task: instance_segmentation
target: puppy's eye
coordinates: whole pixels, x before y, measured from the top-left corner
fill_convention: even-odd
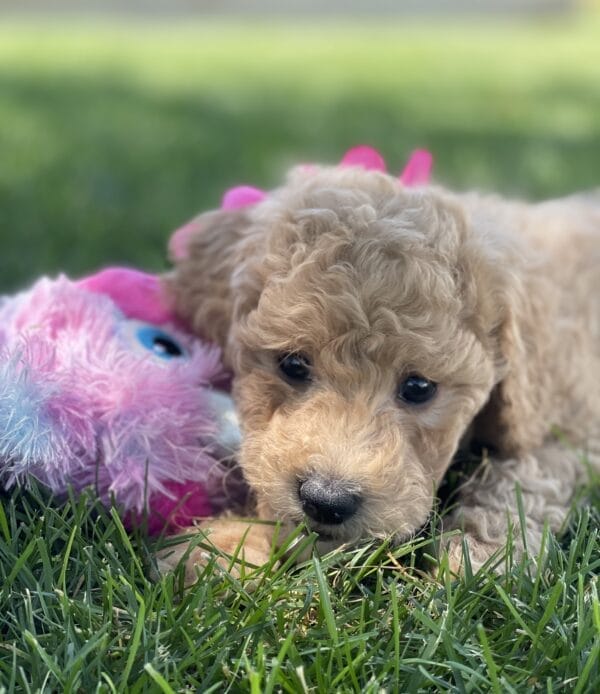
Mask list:
[[[311,381],[310,362],[306,356],[301,353],[289,353],[278,356],[278,367],[281,374],[288,382],[296,384],[305,383]]]
[[[408,404],[421,404],[426,402],[433,398],[437,390],[437,384],[430,380],[417,374],[411,374],[399,385],[397,396],[400,400]]]

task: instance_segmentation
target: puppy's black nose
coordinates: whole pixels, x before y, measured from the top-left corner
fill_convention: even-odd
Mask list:
[[[355,514],[360,504],[361,498],[356,491],[343,482],[322,477],[318,475],[314,475],[301,483],[299,487],[299,495],[304,513],[312,519],[319,523],[335,525],[341,524]]]

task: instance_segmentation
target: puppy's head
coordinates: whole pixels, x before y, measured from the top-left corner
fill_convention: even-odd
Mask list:
[[[503,360],[498,341],[507,317],[498,309],[501,284],[489,246],[473,229],[461,206],[448,195],[431,189],[407,190],[388,175],[356,168],[294,172],[286,185],[250,211],[214,213],[199,220],[199,232],[191,242],[187,258],[180,263],[171,283],[180,312],[201,332],[221,342],[235,375],[234,390],[245,435],[240,459],[247,479],[256,491],[262,515],[295,522],[305,518],[326,542],[347,542],[363,536],[407,536],[426,522],[437,486],[467,430],[503,375]]]

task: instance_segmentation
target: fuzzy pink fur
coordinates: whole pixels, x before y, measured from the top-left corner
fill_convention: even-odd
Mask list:
[[[99,293],[109,296],[128,318],[134,318],[158,325],[175,321],[174,317],[163,296],[160,280],[157,276],[127,268],[110,267],[79,281],[78,285],[94,293]]]
[[[193,517],[210,515],[213,497],[218,504],[219,469],[214,447],[217,425],[209,403],[209,388],[223,376],[219,350],[194,338],[173,323],[156,277],[135,271],[112,268],[77,283],[60,276],[57,280],[40,279],[30,291],[0,302],[0,478],[7,487],[35,476],[60,495],[69,483],[79,490],[92,485],[106,503],[112,496],[128,516],[148,513],[149,531],[156,532],[166,525],[183,525]],[[142,345],[135,331],[146,325],[156,325],[182,348],[183,356],[166,360]]]

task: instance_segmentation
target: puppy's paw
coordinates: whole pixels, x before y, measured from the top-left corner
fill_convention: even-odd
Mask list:
[[[499,543],[491,543],[482,541],[475,536],[469,533],[454,535],[446,540],[442,545],[442,551],[447,552],[448,562],[448,567],[451,573],[460,576],[464,575],[466,560],[464,554],[465,545],[468,552],[469,560],[472,572],[475,573],[481,569],[490,559],[496,555],[500,558],[504,545]]]
[[[214,560],[221,568],[237,579],[244,578],[270,561],[273,536],[273,526],[266,524],[231,518],[225,518],[205,522],[185,530],[181,535],[182,542],[157,552],[156,562],[159,573],[164,574],[176,569],[183,560],[185,562],[184,581],[186,587],[196,582],[198,568],[205,566]],[[203,535],[197,544],[192,542],[198,535],[200,531]],[[183,539],[189,535],[190,540]]]

